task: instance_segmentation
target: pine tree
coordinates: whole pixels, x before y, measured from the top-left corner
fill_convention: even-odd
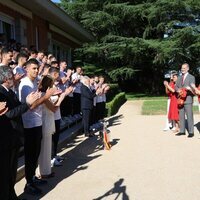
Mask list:
[[[77,59],[83,60],[86,65],[94,65],[93,70],[97,69],[101,72],[106,72],[113,81],[123,82],[130,79],[134,80],[140,90],[143,89],[153,92],[159,90],[164,71],[170,69],[178,69],[183,62],[188,62],[193,69],[199,65],[200,37],[200,5],[198,0],[108,0],[103,1],[95,0],[62,0],[60,6],[70,15],[77,20],[96,37],[96,41],[85,45],[74,52]]]

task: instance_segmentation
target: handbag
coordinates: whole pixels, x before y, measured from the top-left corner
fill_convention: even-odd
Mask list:
[[[185,102],[187,96],[187,92],[186,88],[181,88],[179,94],[177,101],[178,107],[178,108],[182,108],[184,106],[184,102]]]

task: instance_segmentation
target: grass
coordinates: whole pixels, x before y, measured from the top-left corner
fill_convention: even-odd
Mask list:
[[[157,96],[149,95],[142,93],[126,93],[126,96],[127,100],[155,100],[153,99],[158,100],[165,100],[166,98],[166,96]]]
[[[166,115],[167,111],[167,96],[155,96],[142,93],[126,93],[126,96],[127,100],[144,100],[142,108],[142,115]],[[198,106],[194,105],[193,108],[194,114],[198,114],[199,113]]]
[[[148,100],[147,102],[147,100],[143,102],[142,111],[142,115],[166,115],[167,111],[167,100]],[[195,114],[199,113],[198,106],[193,106],[193,110]]]
[[[167,102],[166,100],[152,101],[154,100],[147,100],[149,101],[144,101],[142,107],[142,115],[157,115],[166,114]]]

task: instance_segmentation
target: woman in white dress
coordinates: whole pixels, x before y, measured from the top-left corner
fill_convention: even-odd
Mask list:
[[[39,159],[39,171],[41,178],[48,178],[53,176],[54,175],[51,171],[51,157],[52,139],[52,135],[55,131],[54,114],[54,113],[64,98],[66,93],[62,93],[60,96],[56,95],[52,96],[49,100],[45,101],[42,108],[42,128],[43,136],[41,144],[41,149]],[[53,87],[54,83],[54,81],[51,76],[48,75],[43,77],[40,83],[39,88],[41,92],[44,92],[49,88]],[[55,93],[59,93],[57,92],[55,88]]]

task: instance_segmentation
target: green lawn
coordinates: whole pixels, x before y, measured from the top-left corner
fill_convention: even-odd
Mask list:
[[[126,93],[126,96],[127,100],[155,100],[153,99],[158,100],[166,100],[167,97],[165,96],[155,96],[149,95],[142,93]]]
[[[126,93],[126,96],[127,100],[144,100],[142,108],[142,115],[166,115],[167,109],[167,96],[155,96],[149,95],[142,93]],[[194,106],[193,109],[195,114],[199,113],[198,108],[198,106]]]
[[[167,100],[146,100],[143,102],[142,111],[142,115],[164,115],[166,114],[167,106]],[[198,106],[194,106],[193,109],[195,114],[199,113],[198,108]]]

